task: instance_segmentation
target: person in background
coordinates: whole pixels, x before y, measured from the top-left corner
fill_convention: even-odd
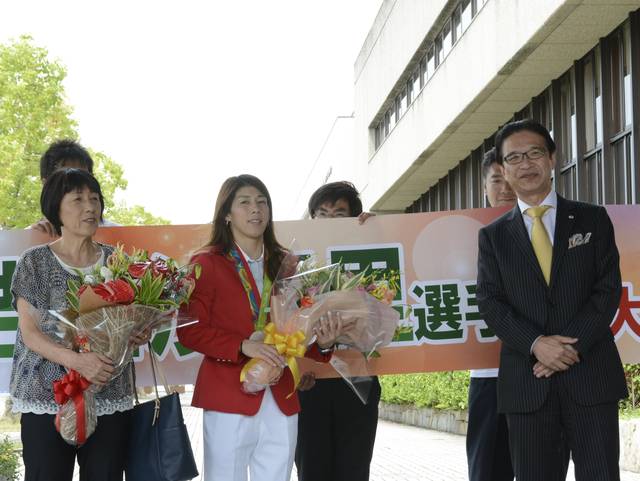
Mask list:
[[[64,139],[52,143],[40,159],[40,175],[43,185],[51,175],[59,169],[68,168],[73,168],[86,171],[93,175],[93,169],[94,163],[88,151],[76,141],[68,139]],[[30,226],[30,228],[44,233],[52,237],[58,236],[54,227],[45,217]],[[105,226],[115,226],[119,225],[102,218],[100,225]]]
[[[204,442],[204,481],[246,481],[248,471],[253,481],[289,481],[294,460],[300,406],[290,370],[286,368],[277,383],[255,394],[247,394],[242,390],[240,375],[243,367],[252,358],[261,359],[274,366],[287,366],[273,346],[254,339],[252,335],[266,317],[271,281],[275,280],[286,253],[275,237],[273,225],[272,202],[266,187],[258,178],[250,175],[242,175],[225,180],[217,197],[211,238],[205,247],[195,254],[191,262],[200,265],[201,271],[189,303],[182,311],[200,322],[178,330],[179,341],[186,347],[204,354],[194,389],[193,405],[204,409],[203,420]],[[306,355],[325,362],[330,359],[333,345],[341,327],[336,315],[321,319],[313,330],[318,340],[307,349]]]
[[[508,429],[505,414],[498,414],[497,393],[497,385],[498,369],[477,369],[471,371],[468,399],[468,423],[466,441],[469,481],[513,481],[514,476],[509,449]],[[491,207],[513,207],[517,200],[516,195],[504,178],[502,167],[497,161],[495,148],[491,148],[483,157],[481,168],[485,194]]]
[[[321,379],[315,380],[313,372],[305,373],[299,395],[302,410],[299,415],[298,425],[299,433],[296,454],[296,463],[299,481],[368,481],[376,434],[381,388],[377,377],[373,376],[367,404],[363,403],[346,382],[342,378]],[[311,219],[322,219],[358,217],[361,224],[372,214],[362,212],[362,205],[357,189],[350,182],[335,182],[324,185],[314,192],[309,201],[308,208]]]
[[[95,242],[93,238],[102,216],[104,204],[99,184],[87,171],[78,169],[62,169],[50,175],[42,190],[40,202],[43,214],[59,237],[53,242],[27,249],[18,260],[11,284],[14,308],[18,313],[18,325],[10,384],[13,411],[21,413],[21,438],[26,481],[72,481],[76,456],[82,481],[122,481],[126,449],[129,432],[129,411],[133,406],[133,389],[129,370],[108,382],[113,369],[111,360],[99,354],[91,352],[79,353],[60,345],[56,320],[48,310],[62,311],[68,307],[66,297],[68,280],[82,281],[81,275],[92,273],[95,267],[104,265],[114,248]],[[68,369],[74,369],[89,381],[103,387],[96,395],[96,413],[100,417],[95,431],[80,448],[67,444],[56,430],[54,420],[58,407],[54,399],[53,382],[62,379]],[[149,338],[149,331],[131,339],[137,345],[145,344]]]
[[[496,135],[497,160],[502,164],[505,178],[518,197],[516,207],[479,231],[477,301],[484,320],[502,341],[498,390],[498,410],[507,417],[511,458],[518,481],[562,480],[566,478],[562,446],[566,443],[574,460],[576,481],[615,481],[620,480],[618,402],[628,395],[623,368],[610,326],[620,301],[622,288],[618,253],[612,223],[604,207],[564,199],[554,191],[551,175],[556,164],[555,143],[545,127],[532,119],[508,123]]]

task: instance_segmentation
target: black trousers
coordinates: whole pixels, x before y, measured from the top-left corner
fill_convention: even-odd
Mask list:
[[[377,427],[380,386],[377,377],[374,377],[367,404],[363,404],[346,382],[341,379],[319,379],[310,391],[298,392],[302,408],[298,420],[298,439],[295,457],[299,481],[368,481]]]
[[[497,413],[497,377],[483,378],[471,377],[468,398],[468,423],[466,445],[469,479],[471,481],[513,481],[514,476],[509,449],[509,439],[507,423],[505,415]]]
[[[529,413],[507,413],[512,458],[517,481],[565,481],[569,452],[574,460],[576,481],[619,481],[619,443],[618,402],[612,402],[589,406],[580,405],[559,384],[556,379],[552,378],[550,392],[544,404],[539,410]]]
[[[118,412],[111,415],[100,416],[95,431],[80,448],[67,444],[56,430],[54,423],[55,416],[46,414],[42,415],[27,413],[21,415],[21,436],[23,447],[23,459],[25,467],[25,481],[72,481],[76,455],[78,460],[81,481],[122,481],[130,422],[130,412]]]

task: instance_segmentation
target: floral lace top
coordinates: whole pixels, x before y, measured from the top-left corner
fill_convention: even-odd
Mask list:
[[[67,289],[67,281],[71,278],[80,279],[64,269],[48,245],[34,247],[24,252],[16,266],[11,285],[14,309],[17,309],[17,298],[22,298],[37,310],[41,330],[55,341],[62,344],[54,318],[47,310],[62,310],[68,308],[65,296]],[[19,326],[16,338],[10,384],[10,391],[14,412],[42,414],[55,414],[58,410],[53,393],[53,382],[63,377],[66,373],[65,368],[44,358],[25,346]],[[122,375],[112,381],[96,394],[96,407],[98,416],[131,409],[133,405],[131,375],[129,369],[125,369]],[[107,258],[113,250],[110,246],[100,245],[103,251],[103,259]]]

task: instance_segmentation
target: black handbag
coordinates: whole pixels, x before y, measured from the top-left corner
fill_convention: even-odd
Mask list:
[[[160,370],[153,349],[149,346],[155,393],[155,399],[144,403],[139,403],[136,391],[136,404],[132,410],[129,442],[125,472],[127,481],[188,481],[199,475],[182,413],[179,395],[176,391],[159,398],[157,387],[156,369]],[[135,391],[135,368],[132,362],[134,393]],[[163,375],[165,392],[169,393],[166,382]]]

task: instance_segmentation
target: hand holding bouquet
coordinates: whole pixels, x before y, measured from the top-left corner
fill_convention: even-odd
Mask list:
[[[313,258],[299,264],[294,275],[276,280],[271,298],[271,324],[267,325],[263,334],[253,334],[265,343],[274,345],[285,358],[294,378],[294,385],[298,385],[299,375],[295,358],[303,356],[307,347],[322,334],[319,329],[324,329],[328,318],[338,323],[340,334],[335,341],[346,344],[367,353],[390,343],[398,323],[399,314],[388,305],[395,295],[392,282],[387,279],[375,280],[375,274],[367,275],[366,271],[356,275],[344,272],[340,263],[318,267]],[[282,367],[270,365],[261,359],[254,359],[245,366],[241,375],[242,387],[245,392],[255,393],[278,381],[282,373]],[[381,300],[374,297],[374,292]]]
[[[131,360],[134,348],[132,338],[139,338],[151,330],[160,331],[171,329],[174,324],[185,325],[184,320],[177,318],[177,310],[181,304],[187,302],[194,288],[194,278],[199,277],[199,266],[178,267],[173,259],[151,259],[145,251],[134,250],[132,254],[125,253],[119,245],[107,260],[106,265],[88,275],[79,274],[82,282],[69,279],[67,297],[69,310],[62,312],[51,312],[59,321],[60,333],[67,345],[78,352],[91,352],[110,360],[113,366],[108,382],[121,374]],[[96,423],[94,394],[100,387],[90,383],[74,370],[55,384],[54,389],[61,394],[55,397],[61,408],[56,419],[56,426],[64,439],[71,444],[82,444],[95,428]]]

